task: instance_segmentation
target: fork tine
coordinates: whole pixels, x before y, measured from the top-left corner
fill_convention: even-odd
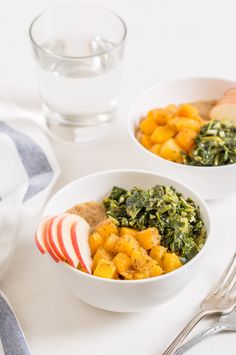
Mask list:
[[[231,287],[229,299],[232,300],[234,298],[236,298],[236,280],[235,280],[232,287]]]
[[[224,284],[224,282],[236,258],[236,252],[235,252],[230,261],[228,265],[223,273],[220,278],[214,289],[207,295],[207,298],[217,293],[221,289]]]
[[[226,282],[225,281],[225,285],[222,286],[222,287],[217,294],[224,296],[226,296],[231,290],[234,285],[234,281],[236,273],[236,266],[234,266],[234,267],[231,271]]]

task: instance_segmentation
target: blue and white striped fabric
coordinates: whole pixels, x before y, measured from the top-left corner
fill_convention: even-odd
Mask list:
[[[22,210],[27,209],[36,214],[42,207],[46,200],[51,189],[59,176],[60,171],[49,141],[39,126],[31,120],[21,117],[7,119],[3,121],[0,117],[0,278],[2,277],[10,258],[14,251],[17,226]],[[26,355],[30,354],[24,335],[17,319],[9,303],[3,293],[0,290],[0,335],[3,349],[6,355]]]

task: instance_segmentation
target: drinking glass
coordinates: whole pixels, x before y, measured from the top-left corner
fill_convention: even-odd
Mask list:
[[[64,140],[76,142],[86,141],[98,137],[106,131],[107,124],[114,119],[117,107],[121,75],[121,67],[126,35],[126,26],[124,22],[118,15],[107,9],[91,5],[66,5],[52,8],[45,11],[34,19],[30,27],[30,37],[36,62],[42,101],[42,107],[47,126],[53,134]]]

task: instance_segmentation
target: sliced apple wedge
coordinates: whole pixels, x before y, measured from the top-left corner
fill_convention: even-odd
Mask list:
[[[48,217],[44,217],[37,228],[35,235],[35,242],[38,248],[42,254],[46,254],[45,253],[47,250],[45,242],[45,232],[48,222],[53,218],[50,216],[46,216]]]
[[[52,245],[50,241],[49,234],[50,228],[51,230],[51,226],[54,221],[56,217],[57,216],[54,216],[47,222],[45,230],[45,241],[46,249],[47,251],[54,260],[58,263],[60,261],[62,261],[57,255],[54,250]]]
[[[72,266],[76,268],[78,268],[77,267],[79,263],[79,259],[75,251],[74,247],[72,243],[71,232],[72,225],[79,220],[79,216],[74,214],[68,214],[68,216],[67,216],[60,221],[58,227],[58,239],[60,247],[63,253],[66,258],[66,261]]]
[[[92,261],[88,238],[89,238],[90,227],[89,225],[83,218],[79,217],[79,220],[72,225],[71,233],[72,243],[73,246],[76,254],[83,268],[87,273],[91,274],[91,269]]]
[[[58,237],[59,233],[59,226],[61,221],[69,215],[68,213],[66,213],[56,216],[50,225],[49,230],[49,241],[52,248],[54,252],[61,261],[65,261],[66,259],[66,255],[64,255],[63,251],[60,245]]]
[[[224,102],[220,103],[220,102],[215,106],[214,106],[210,112],[210,118],[216,120],[228,120],[235,124],[236,124],[236,101],[234,102]]]

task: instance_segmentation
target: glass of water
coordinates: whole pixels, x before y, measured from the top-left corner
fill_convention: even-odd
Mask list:
[[[105,133],[109,124],[113,119],[116,113],[121,75],[121,66],[126,36],[126,26],[123,20],[111,11],[106,9],[91,5],[66,5],[52,8],[45,11],[34,19],[30,27],[30,37],[36,62],[42,101],[42,106],[47,126],[54,135],[66,141],[77,142],[85,141],[96,138]]]

